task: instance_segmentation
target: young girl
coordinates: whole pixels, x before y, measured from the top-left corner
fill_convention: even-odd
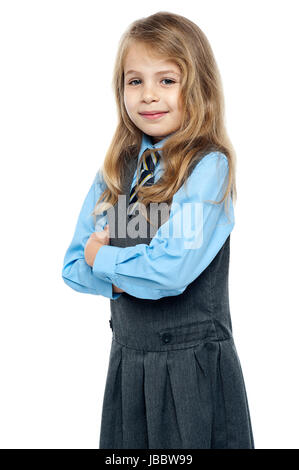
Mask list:
[[[99,447],[106,449],[187,449],[254,448],[254,444],[245,384],[232,333],[228,289],[230,234],[234,226],[233,204],[236,200],[235,169],[235,153],[225,130],[223,96],[220,75],[208,40],[198,26],[184,17],[169,12],[160,12],[134,22],[122,36],[116,60],[113,83],[117,102],[119,122],[101,170],[97,173],[81,209],[74,236],[65,256],[62,274],[64,281],[76,291],[110,297],[111,316],[110,323],[113,332],[103,404]]]

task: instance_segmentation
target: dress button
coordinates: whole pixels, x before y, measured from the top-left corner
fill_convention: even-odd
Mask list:
[[[171,341],[172,337],[173,336],[169,333],[163,333],[162,337],[162,341],[165,343],[169,343]]]

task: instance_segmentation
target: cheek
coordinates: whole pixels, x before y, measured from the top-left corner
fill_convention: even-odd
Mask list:
[[[124,92],[124,103],[127,110],[128,111],[129,111],[133,108],[134,104],[134,100],[132,96],[132,94]]]
[[[182,112],[183,108],[183,102],[181,92],[179,92],[177,96],[177,108],[179,112]]]
[[[128,98],[126,92],[124,92],[124,104],[126,108],[127,110],[128,108]]]
[[[180,94],[178,91],[174,91],[174,92],[171,97],[169,97],[173,110],[174,108],[177,112],[181,112],[182,110],[182,99]]]

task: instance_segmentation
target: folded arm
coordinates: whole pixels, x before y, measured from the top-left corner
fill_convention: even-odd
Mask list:
[[[204,201],[221,199],[225,191],[228,174],[228,163],[225,155],[218,152],[212,152],[204,157],[196,166],[187,181],[187,190],[183,185],[174,196],[168,221],[159,228],[149,245],[144,244],[123,248],[107,245],[100,248],[95,258],[92,270],[94,275],[100,280],[113,283],[134,297],[149,299],[158,299],[162,297],[178,295],[207,267],[219,251],[234,227],[233,204],[230,200],[229,220],[224,211],[224,202],[217,205]]]

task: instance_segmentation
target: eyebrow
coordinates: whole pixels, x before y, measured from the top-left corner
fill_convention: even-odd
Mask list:
[[[168,73],[172,73],[176,75],[180,75],[178,73],[173,70],[164,70],[162,71],[156,72],[155,76],[156,75],[164,74]],[[130,74],[133,73],[139,75],[137,74],[141,74],[142,73],[134,70],[130,70],[125,73],[125,76]]]

